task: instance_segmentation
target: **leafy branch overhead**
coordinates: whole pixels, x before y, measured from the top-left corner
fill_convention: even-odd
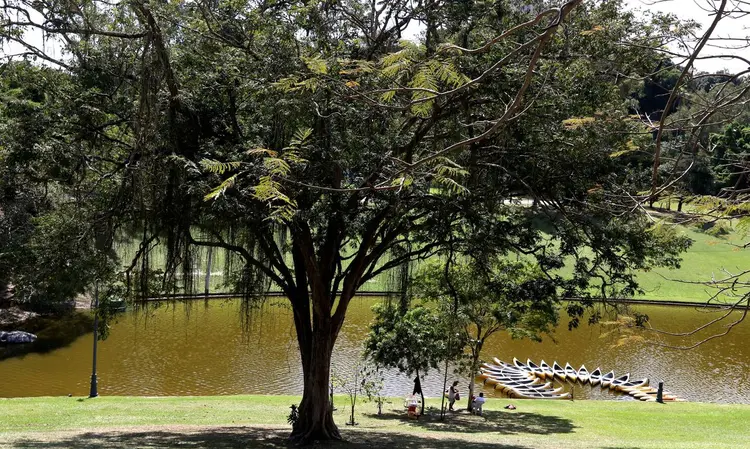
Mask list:
[[[291,221],[296,211],[297,205],[296,201],[284,192],[283,181],[289,178],[292,172],[293,166],[303,170],[307,161],[303,158],[301,154],[309,144],[313,129],[300,129],[295,133],[290,145],[278,152],[262,148],[256,148],[246,151],[247,155],[254,159],[261,158],[261,165],[250,162],[244,163],[236,161],[223,163],[218,161],[203,158],[200,163],[204,170],[210,173],[221,175],[234,170],[239,171],[225,179],[204,196],[204,201],[215,200],[225,194],[227,190],[235,186],[240,176],[250,179],[257,179],[256,183],[245,188],[252,192],[252,197],[257,200],[266,204],[270,211],[267,220],[283,222]]]

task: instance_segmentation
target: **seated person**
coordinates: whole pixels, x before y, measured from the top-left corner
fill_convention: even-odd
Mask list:
[[[480,392],[478,397],[476,397],[472,403],[472,411],[473,413],[481,416],[482,414],[482,407],[486,400],[484,396],[483,392]]]
[[[407,415],[411,418],[419,418],[419,406],[420,404],[418,399],[413,395],[405,400],[405,405],[407,409]]]

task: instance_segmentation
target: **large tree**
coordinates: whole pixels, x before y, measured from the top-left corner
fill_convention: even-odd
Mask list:
[[[89,241],[100,258],[111,258],[113,241],[137,237],[142,244],[125,271],[127,285],[136,296],[192,289],[193,267],[202,247],[225,249],[240,292],[248,299],[262,296],[272,283],[284,292],[292,307],[304,378],[304,393],[293,437],[301,440],[339,438],[327,399],[331,357],[350,302],[364,282],[445,249],[488,254],[524,253],[557,284],[563,297],[590,297],[592,282],[604,296],[614,291],[636,291],[632,270],[657,265],[675,265],[686,242],[649,230],[650,222],[628,208],[632,193],[618,184],[617,167],[610,155],[627,148],[629,89],[622,82],[648,72],[654,59],[645,48],[683,29],[648,25],[621,10],[620,2],[546,1],[500,2],[386,1],[298,2],[233,1],[155,2],[136,0],[123,3],[9,0],[3,3],[0,36],[20,47],[22,56],[57,66],[70,77],[70,86],[55,99],[70,108],[46,129],[46,142],[59,150],[71,175],[65,182],[48,174],[63,198],[75,198],[75,221],[92,224],[92,232],[77,232],[78,241]],[[63,52],[50,53],[28,41],[27,29],[55,38]],[[155,278],[151,249],[159,242],[168,252],[162,276]],[[568,308],[576,321],[587,302]],[[572,275],[563,276],[558,269],[572,263]],[[401,40],[417,28],[420,37]]]

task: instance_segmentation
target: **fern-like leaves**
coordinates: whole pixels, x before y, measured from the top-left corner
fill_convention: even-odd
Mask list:
[[[226,179],[219,185],[210,192],[204,196],[204,201],[214,200],[218,198],[224,194],[226,190],[234,186],[236,180],[239,174],[235,174],[230,177]]]
[[[308,144],[313,132],[310,128],[299,129],[294,135],[290,144],[279,152],[263,148],[255,148],[245,151],[249,156],[262,158],[262,173],[258,178],[257,184],[249,188],[252,193],[253,198],[268,205],[270,211],[267,220],[278,221],[290,221],[296,212],[297,202],[284,191],[282,180],[291,177],[293,165],[304,165],[307,161],[303,158],[302,153]],[[242,162],[222,162],[210,159],[203,159],[200,164],[205,171],[220,175],[232,170],[241,169]],[[227,190],[235,185],[239,176],[246,172],[239,171],[222,182],[204,197],[206,201],[215,200],[222,196]]]
[[[237,161],[227,162],[221,162],[216,160],[208,159],[202,159],[200,162],[201,167],[206,171],[216,174],[220,175],[232,170],[239,168],[243,164]]]

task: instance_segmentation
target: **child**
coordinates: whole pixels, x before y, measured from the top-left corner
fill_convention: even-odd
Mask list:
[[[419,402],[415,396],[411,395],[407,400],[407,417],[414,419],[419,419],[419,414],[418,408],[419,406]]]
[[[483,392],[480,392],[478,397],[475,398],[472,403],[472,412],[480,416],[482,415],[482,409],[483,405],[485,402],[485,400]]]

